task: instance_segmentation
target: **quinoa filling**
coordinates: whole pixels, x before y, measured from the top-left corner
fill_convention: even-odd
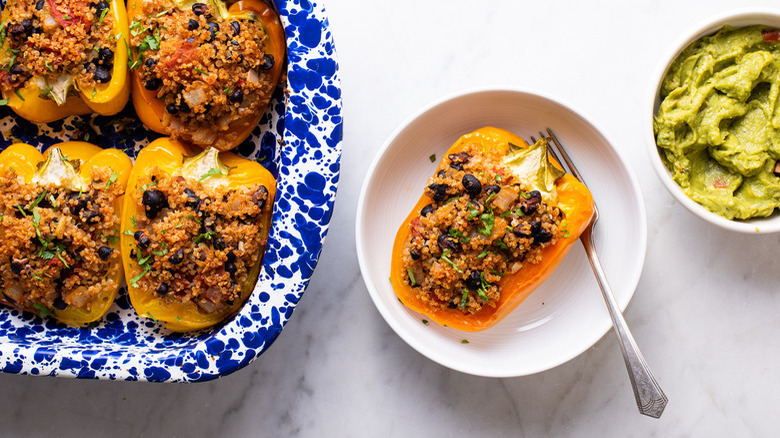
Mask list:
[[[403,260],[405,271],[401,276],[416,292],[418,298],[432,307],[460,309],[463,313],[474,313],[486,306],[495,307],[500,297],[499,283],[505,275],[516,273],[526,263],[539,263],[541,249],[557,242],[562,213],[557,207],[543,202],[541,193],[524,186],[501,161],[503,155],[494,150],[485,150],[477,145],[467,145],[462,152],[445,156],[443,169],[429,179],[425,194],[433,201],[424,206],[410,224],[411,229],[410,238],[404,245]]]
[[[156,167],[147,180],[141,181],[143,193],[137,204],[143,215],[132,218],[136,247],[130,255],[143,271],[128,282],[134,287],[154,291],[160,299],[175,303],[195,302],[203,312],[210,314],[223,310],[241,298],[242,289],[250,279],[250,273],[259,262],[266,239],[263,229],[263,217],[271,208],[266,187],[259,184],[232,189],[225,186],[208,187],[197,181],[178,176],[169,176]]]
[[[116,41],[113,37],[114,27],[114,18],[108,2],[102,0],[92,3],[76,0],[38,0],[34,1],[9,1],[5,14],[6,18],[0,25],[0,44],[4,49],[0,56],[0,87],[6,95],[26,86],[31,79],[40,89],[40,97],[52,99],[61,104],[65,100],[73,85],[86,94],[96,93],[101,85],[111,82]]]
[[[119,264],[119,251],[113,248],[119,238],[119,218],[114,209],[114,201],[124,190],[114,182],[117,176],[108,168],[95,168],[91,181],[84,191],[74,191],[49,185],[28,184],[10,169],[0,176],[0,203],[2,210],[0,217],[0,283],[6,303],[25,310],[35,309],[40,315],[72,307],[88,310],[103,290],[119,287],[108,273]]]
[[[274,88],[270,72],[276,60],[264,51],[267,36],[258,17],[249,12],[229,17],[225,11],[219,11],[210,3],[195,3],[186,8],[172,0],[153,0],[140,3],[141,10],[133,12],[139,15],[130,23],[131,43],[136,57],[130,61],[130,68],[140,74],[143,86],[148,90],[156,92],[156,97],[164,102],[165,108],[162,124],[170,129],[173,138],[184,134],[197,144],[211,144],[217,134],[235,128],[230,124],[246,118],[250,119],[265,107],[271,97]]]

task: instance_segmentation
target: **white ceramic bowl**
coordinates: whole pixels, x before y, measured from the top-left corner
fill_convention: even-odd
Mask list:
[[[358,204],[356,234],[358,259],[367,288],[379,312],[400,337],[425,356],[450,368],[471,374],[494,377],[509,377],[536,373],[564,363],[590,347],[611,328],[611,322],[596,281],[581,245],[576,244],[550,278],[504,320],[488,330],[471,334],[440,326],[402,305],[397,298],[389,281],[392,245],[398,228],[421,195],[427,179],[435,170],[442,155],[460,135],[488,125],[506,129],[527,138],[548,126],[555,130],[581,171],[597,202],[602,217],[596,228],[595,243],[619,305],[624,309],[633,294],[643,266],[646,244],[646,225],[644,208],[637,182],[627,164],[603,133],[588,119],[557,100],[528,91],[504,89],[473,91],[455,95],[431,105],[400,126],[382,148],[368,171]],[[428,158],[436,153],[436,163]]]
[[[780,28],[780,10],[776,9],[737,9],[712,17],[697,25],[674,44],[668,55],[664,57],[656,72],[653,76],[652,93],[646,105],[644,115],[646,144],[651,163],[664,186],[681,204],[694,214],[706,221],[728,230],[747,233],[773,233],[780,232],[780,215],[775,214],[767,218],[758,218],[747,220],[730,220],[711,212],[688,197],[675,182],[661,160],[655,140],[652,123],[653,117],[659,108],[661,83],[672,63],[688,45],[705,36],[712,34],[726,25],[734,27],[740,27],[755,24],[761,24]]]

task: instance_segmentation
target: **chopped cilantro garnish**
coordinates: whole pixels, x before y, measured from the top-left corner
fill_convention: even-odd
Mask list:
[[[431,154],[429,157],[430,162],[432,163],[436,161],[436,154]]]
[[[459,309],[463,309],[466,307],[468,296],[468,292],[465,288],[464,290],[459,304]]]
[[[417,284],[413,274],[410,268],[407,268],[407,272],[409,277],[410,282],[410,286],[416,286]]]
[[[102,11],[98,21],[98,24],[101,24],[108,11],[108,8],[107,8]]]
[[[109,189],[112,184],[116,182],[118,178],[118,174],[116,172],[112,171],[106,184],[106,189]]]
[[[44,318],[52,314],[53,312],[49,309],[43,305],[39,303],[33,303],[33,307],[38,311],[38,315],[42,318]]]
[[[452,266],[455,271],[459,273],[463,273],[462,272],[458,266],[451,260],[448,257],[451,251],[449,250],[445,250],[440,258]]]
[[[214,167],[210,169],[204,174],[199,178],[199,181],[202,181],[210,177],[217,176],[217,175],[222,176],[226,176],[226,173],[222,173],[224,172],[219,168]]]
[[[477,231],[482,234],[486,236],[491,236],[494,225],[494,221],[495,219],[493,215],[489,213],[483,213],[480,217],[481,222],[482,220],[483,227],[478,229]]]
[[[17,96],[18,97],[23,101],[25,101],[24,97],[20,94],[19,89],[15,89],[14,92]]]

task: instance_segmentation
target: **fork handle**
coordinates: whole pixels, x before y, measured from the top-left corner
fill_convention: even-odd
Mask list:
[[[633,389],[637,404],[640,413],[655,418],[659,418],[667,405],[668,399],[658,384],[637,345],[628,327],[611,290],[599,259],[592,242],[592,225],[582,234],[581,239],[592,268],[596,276],[613,322],[613,326],[617,335]]]

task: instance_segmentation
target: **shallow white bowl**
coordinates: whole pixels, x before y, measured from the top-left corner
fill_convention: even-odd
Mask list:
[[[714,33],[725,25],[740,27],[755,24],[767,25],[780,28],[780,10],[776,9],[737,9],[716,15],[695,26],[674,44],[668,55],[664,57],[653,77],[654,82],[651,87],[652,93],[645,107],[643,118],[646,122],[644,135],[649,157],[655,171],[666,188],[681,204],[694,214],[704,220],[728,230],[747,233],[773,233],[780,232],[780,215],[775,214],[767,218],[758,218],[747,220],[730,220],[711,212],[688,197],[674,181],[660,158],[654,136],[652,122],[654,116],[659,108],[661,83],[672,63],[687,46],[700,38]]]
[[[588,119],[557,100],[531,92],[512,89],[472,91],[452,96],[429,106],[400,126],[382,148],[369,169],[358,204],[356,234],[358,259],[367,288],[379,312],[400,337],[425,356],[447,367],[470,374],[494,377],[512,377],[540,372],[570,360],[591,346],[611,328],[611,322],[596,281],[581,245],[576,244],[551,277],[505,319],[490,329],[473,334],[424,322],[427,318],[406,308],[397,298],[389,281],[392,245],[399,226],[421,195],[427,179],[435,170],[442,155],[459,136],[488,125],[506,129],[528,139],[546,126],[554,129],[582,173],[596,200],[602,217],[596,228],[595,243],[619,305],[624,309],[633,294],[641,273],[646,249],[646,218],[638,184],[627,164],[603,133]],[[436,153],[436,163],[428,158]]]

